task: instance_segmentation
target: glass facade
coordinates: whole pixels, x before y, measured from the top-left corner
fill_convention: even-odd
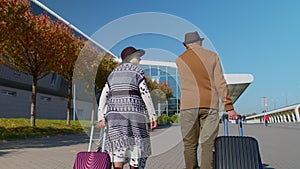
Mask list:
[[[164,83],[164,82],[168,83],[173,91],[173,96],[167,100],[160,100],[158,101],[153,98],[154,106],[156,110],[158,115],[165,115],[170,116],[175,114],[179,114],[180,106],[179,108],[180,98],[180,80],[176,65],[175,63],[171,62],[146,61],[142,60],[140,64],[141,67],[144,71],[147,77],[148,76],[153,81]]]

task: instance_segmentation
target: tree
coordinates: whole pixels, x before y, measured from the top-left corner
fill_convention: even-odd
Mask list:
[[[23,4],[28,5],[26,0],[12,0],[10,1],[4,0],[5,3],[2,9],[1,18],[5,18],[5,24],[2,24],[5,30],[12,29],[9,33],[13,32],[14,34],[4,37],[6,38],[0,43],[1,51],[1,63],[11,68],[32,76],[32,97],[30,115],[30,122],[31,126],[35,126],[36,112],[36,89],[38,80],[42,78],[49,73],[53,64],[53,58],[59,55],[62,49],[62,45],[59,38],[57,38],[58,26],[54,25],[49,16],[43,14],[36,16],[30,11],[26,11],[22,13],[22,16],[16,16],[17,19],[22,18],[16,22],[12,16],[12,13],[18,13]]]
[[[56,58],[55,64],[52,69],[54,72],[60,75],[68,82],[67,99],[67,125],[70,125],[70,112],[71,108],[72,90],[72,80],[74,71],[74,67],[79,54],[83,47],[85,43],[83,39],[80,37],[76,37],[73,31],[65,24],[59,21],[57,21],[56,25],[58,29],[57,35],[61,42],[62,46],[63,46],[62,51]]]
[[[119,64],[115,59],[115,57],[108,54],[106,55],[105,55],[101,61],[100,65],[99,65],[95,81],[96,91],[97,92],[101,91],[105,84],[109,75]]]
[[[148,77],[146,77],[146,79],[147,85],[150,91],[153,91],[158,90],[155,92],[159,95],[165,95],[165,98],[168,99],[172,97],[173,93],[173,91],[170,87],[170,85],[166,82],[159,82],[159,83],[155,81],[153,81]]]
[[[96,100],[95,95],[95,88],[96,90],[95,84],[96,76],[98,68],[101,63],[102,59],[104,58],[105,54],[105,53],[101,51],[104,49],[99,49],[99,48],[89,41],[87,41],[81,51],[79,57],[78,57],[75,65],[73,79],[73,83],[76,84],[76,88],[81,90],[77,91],[80,92],[81,98],[82,99],[87,102],[93,104],[93,106],[91,114],[91,121],[93,122],[94,120]]]
[[[172,98],[173,92],[168,83],[166,82],[159,82],[153,81],[148,77],[146,77],[146,82],[149,89],[150,90],[153,103],[157,110],[158,108],[160,114],[161,104],[161,103],[165,103],[171,96]]]

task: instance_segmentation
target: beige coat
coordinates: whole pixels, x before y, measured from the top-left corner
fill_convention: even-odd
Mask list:
[[[234,109],[232,101],[229,92],[227,84],[224,78],[222,67],[218,55],[211,51],[207,50],[203,48],[198,44],[194,44],[189,47],[185,52],[176,59],[176,63],[180,74],[181,83],[181,98],[180,109],[182,110],[194,108],[210,108],[218,110],[219,108],[219,97],[224,105],[226,111],[232,110]]]

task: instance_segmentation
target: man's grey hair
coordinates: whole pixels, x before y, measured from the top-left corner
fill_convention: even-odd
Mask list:
[[[192,43],[186,44],[188,46],[196,44],[201,44],[202,41],[200,40],[201,41],[197,41]]]

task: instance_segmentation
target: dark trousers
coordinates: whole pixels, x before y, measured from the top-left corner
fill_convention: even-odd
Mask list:
[[[268,120],[265,120],[265,125],[267,128],[268,124]]]

